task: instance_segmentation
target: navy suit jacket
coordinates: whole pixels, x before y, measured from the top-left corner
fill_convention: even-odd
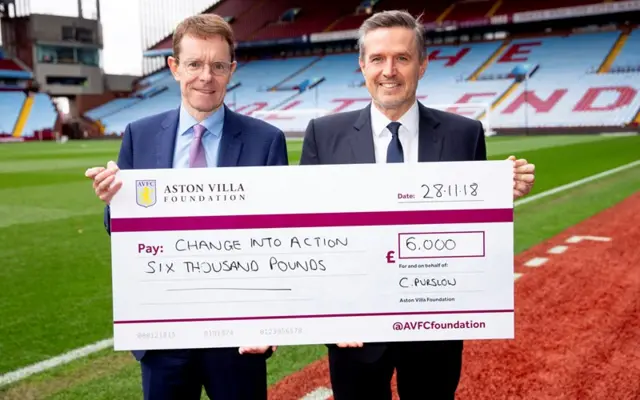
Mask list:
[[[301,165],[320,164],[340,164],[375,163],[375,154],[369,104],[365,109],[319,117],[310,121],[306,130],[300,162]],[[486,160],[486,146],[483,126],[480,122],[466,117],[425,107],[418,101],[419,115],[418,162],[459,161]]]
[[[369,104],[364,109],[319,117],[310,121],[306,130],[300,162],[301,165],[375,163],[375,154]],[[486,160],[486,148],[484,130],[480,122],[466,117],[429,108],[418,102],[419,114],[418,162],[460,161]],[[384,343],[369,343],[360,348],[349,348],[350,354],[365,361],[373,361],[381,356],[386,346]]]
[[[288,165],[288,156],[285,135],[281,130],[263,121],[234,112],[225,106],[225,114],[219,152],[218,163],[220,167]],[[117,163],[120,169],[157,169],[172,168],[177,129],[179,120],[179,109],[174,109],[169,111],[140,119],[127,125],[122,141]],[[104,223],[106,230],[110,235],[110,207],[106,206],[104,212]],[[137,360],[141,359],[146,351],[133,351]]]

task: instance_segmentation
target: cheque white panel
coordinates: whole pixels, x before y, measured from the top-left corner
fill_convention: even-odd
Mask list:
[[[184,348],[271,344],[276,345],[326,343],[357,340],[372,341],[508,338],[513,336],[513,223],[511,163],[501,162],[466,163],[417,164],[398,168],[392,165],[342,166],[339,175],[335,168],[305,167],[306,184],[299,184],[301,168],[244,168],[156,171],[121,171],[126,188],[112,205],[112,252],[115,349]],[[191,204],[160,202],[158,193],[181,182],[203,187],[213,180],[243,184],[245,199],[219,205],[204,202]],[[155,186],[149,186],[149,177],[156,179]],[[279,189],[271,192],[271,180]]]

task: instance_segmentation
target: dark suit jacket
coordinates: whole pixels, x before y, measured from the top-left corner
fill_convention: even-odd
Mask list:
[[[374,145],[370,114],[370,105],[361,110],[330,115],[311,120],[306,130],[300,162],[300,165],[375,163]],[[482,124],[478,121],[454,114],[428,108],[419,103],[419,129],[418,156],[419,162],[486,160],[486,146]],[[386,348],[384,343],[371,343],[359,349],[348,349],[352,354],[365,360],[376,360]]]
[[[219,151],[218,167],[288,165],[288,158],[286,140],[283,132],[277,128],[263,121],[234,112],[225,106],[225,115]],[[127,125],[122,141],[117,163],[120,169],[147,169],[172,168],[175,143],[179,118],[179,108],[166,112],[143,118]],[[110,234],[110,214],[108,205],[104,211],[104,222],[105,228]],[[144,356],[145,351],[135,351],[134,354],[139,361]]]

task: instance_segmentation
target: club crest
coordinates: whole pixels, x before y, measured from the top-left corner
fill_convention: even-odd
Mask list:
[[[150,207],[156,204],[156,180],[136,180],[136,201],[139,206],[146,207]]]

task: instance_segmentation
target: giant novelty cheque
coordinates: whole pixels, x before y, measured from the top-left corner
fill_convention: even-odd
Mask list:
[[[160,349],[394,341],[514,338],[513,205],[513,174],[511,161],[484,161],[401,164],[376,164],[183,169],[122,170],[118,174],[124,185],[111,203],[111,227],[114,335],[114,350]]]

